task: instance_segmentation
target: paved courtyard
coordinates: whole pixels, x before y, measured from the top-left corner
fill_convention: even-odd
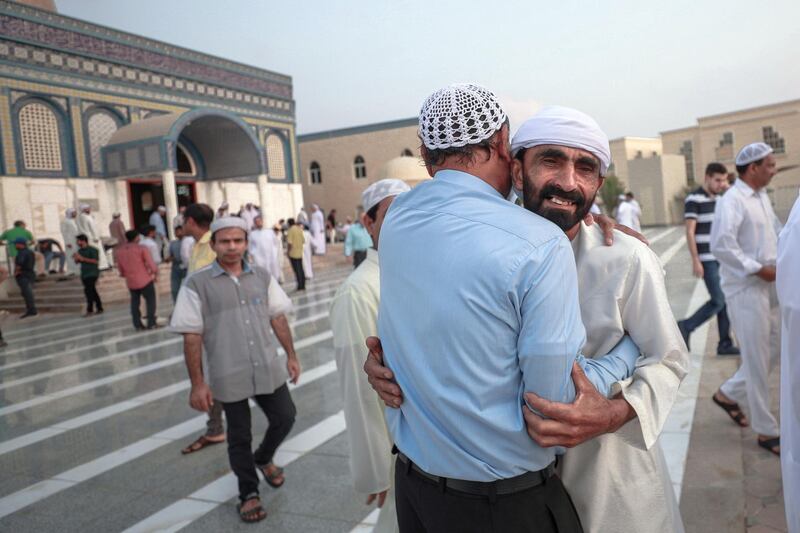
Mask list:
[[[337,268],[317,273],[306,294],[292,295],[296,311],[292,319],[297,350],[305,371],[292,393],[298,409],[297,423],[275,461],[286,466],[287,484],[277,491],[263,485],[262,497],[270,516],[259,527],[242,524],[235,513],[237,489],[227,463],[225,445],[183,457],[179,450],[204,429],[206,417],[190,409],[180,338],[162,329],[138,334],[132,330],[127,306],[112,306],[100,317],[53,315],[22,322],[10,318],[2,327],[9,345],[0,355],[0,531],[176,531],[184,528],[199,532],[249,530],[328,532],[370,531],[376,516],[352,490],[347,459],[348,452],[328,316],[331,297],[350,269]],[[755,436],[734,426],[709,400],[714,390],[736,367],[738,359],[714,356],[717,332],[711,323],[692,336],[692,366],[661,439],[676,494],[680,497],[687,532],[785,532],[779,460],[755,446]],[[703,284],[692,277],[682,227],[648,229],[646,233],[665,266],[671,305],[679,319],[700,305],[707,297]],[[264,418],[254,410],[254,435],[264,430]],[[167,298],[161,298],[160,316],[168,316]]]

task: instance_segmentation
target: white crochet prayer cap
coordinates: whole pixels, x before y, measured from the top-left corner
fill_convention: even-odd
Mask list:
[[[221,217],[213,221],[210,227],[211,234],[213,234],[220,230],[230,228],[240,228],[247,233],[248,229],[246,221],[240,217],[232,216],[224,216],[226,217]]]
[[[560,106],[546,106],[538,112],[521,126],[512,139],[512,152],[515,156],[521,149],[544,145],[557,145],[585,150],[596,156],[600,162],[600,175],[605,176],[611,161],[611,155],[608,137],[593,118],[582,112],[571,108]]]
[[[362,192],[362,205],[365,212],[369,212],[373,207],[377,205],[383,200],[389,197],[396,196],[402,193],[409,191],[410,187],[403,181],[398,179],[384,179],[374,183]]]
[[[419,135],[426,147],[431,150],[465,146],[469,144],[476,144],[489,138],[505,123],[507,117],[494,94],[487,89],[475,84],[468,83],[464,84],[453,84],[438,90],[428,97],[423,104],[419,116]]]
[[[65,212],[65,214],[68,218],[74,216],[72,215],[76,214],[76,210],[73,208],[67,208]]]
[[[740,150],[736,157],[735,162],[736,166],[743,166],[761,160],[769,154],[773,152],[773,148],[762,142],[756,142],[747,145]]]

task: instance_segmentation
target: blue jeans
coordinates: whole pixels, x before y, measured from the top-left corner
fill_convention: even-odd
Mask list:
[[[184,278],[186,277],[187,270],[181,269],[172,268],[171,273],[171,292],[173,303],[175,303]]]
[[[719,346],[729,346],[732,342],[730,336],[730,324],[726,309],[724,295],[720,286],[719,269],[719,263],[716,261],[704,261],[702,263],[704,270],[704,274],[703,278],[711,299],[702,306],[690,317],[683,321],[686,328],[691,332],[708,320],[716,314],[718,319],[719,342]]]
[[[63,273],[66,258],[63,252],[50,251],[43,254],[44,258],[44,268],[46,273],[50,271],[50,265],[53,259],[58,259],[59,263],[59,267],[58,271]]]

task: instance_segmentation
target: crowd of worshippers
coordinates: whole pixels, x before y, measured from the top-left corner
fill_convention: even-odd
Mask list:
[[[765,190],[777,170],[771,147],[758,141],[741,148],[736,159],[738,178],[725,195],[727,168],[709,164],[704,184],[686,198],[686,227],[693,272],[705,281],[712,299],[690,318],[677,323],[668,301],[663,265],[642,235],[602,216],[588,216],[612,160],[607,137],[595,120],[578,110],[550,105],[529,118],[511,138],[507,116],[492,92],[474,84],[458,84],[435,91],[423,104],[419,118],[420,153],[432,179],[411,190],[400,180],[381,180],[363,191],[361,222],[372,240],[365,257],[336,292],[330,314],[355,490],[381,508],[374,531],[429,532],[467,531],[654,532],[685,530],[659,439],[681,383],[690,370],[688,342],[693,329],[713,315],[718,315],[720,357],[741,354],[741,368],[715,393],[713,400],[737,425],[753,427],[759,447],[781,458],[789,531],[798,531],[800,470],[798,459],[800,300],[800,200],[782,229]],[[291,428],[296,412],[284,380],[296,383],[302,371],[284,320],[292,304],[265,270],[241,261],[249,236],[240,219],[221,218],[209,226],[216,261],[189,277],[179,294],[170,330],[183,335],[193,408],[209,412],[209,431],[185,450],[186,454],[228,439],[229,462],[239,484],[239,518],[250,523],[268,516],[259,496],[259,474],[273,489],[283,485],[288,474],[273,462],[275,450]],[[768,376],[781,353],[781,428],[769,410]],[[252,452],[249,398],[266,414],[270,424],[256,451]],[[265,316],[284,353],[279,353],[264,320]],[[207,348],[207,368],[203,368],[200,346]]]

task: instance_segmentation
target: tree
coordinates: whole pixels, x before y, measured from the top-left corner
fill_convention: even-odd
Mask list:
[[[625,189],[620,180],[617,176],[613,174],[606,176],[604,183],[599,192],[601,198],[602,198],[607,214],[611,216],[618,205],[620,195],[624,194]]]

